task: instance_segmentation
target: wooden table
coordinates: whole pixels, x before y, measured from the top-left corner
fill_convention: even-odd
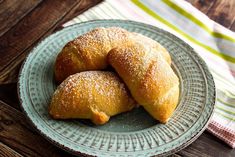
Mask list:
[[[17,95],[16,83],[20,66],[22,62],[35,44],[58,29],[61,29],[61,25],[70,19],[81,13],[100,2],[100,0],[17,0],[0,0],[0,156],[43,156],[47,157],[52,156],[71,156],[70,154],[54,146],[42,137],[27,123],[25,118],[19,107],[19,103]],[[194,142],[194,143],[172,156],[192,156],[199,157],[212,156],[235,157],[235,150],[231,149],[221,141],[206,131]],[[235,31],[235,0],[187,0],[192,4],[206,14],[212,19],[218,22],[231,30]]]

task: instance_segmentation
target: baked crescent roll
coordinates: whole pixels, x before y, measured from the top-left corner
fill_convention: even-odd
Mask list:
[[[145,45],[153,49],[155,49],[156,52],[161,54],[163,57],[167,62],[167,63],[171,64],[171,59],[170,55],[166,49],[160,44],[154,40],[143,35],[135,32],[132,32],[133,44],[138,44]]]
[[[155,52],[156,50],[143,44],[134,44],[127,47],[123,46],[118,47],[111,50],[108,55],[108,60],[111,65],[127,85],[134,99],[141,105],[156,119],[163,123],[166,123],[172,114],[176,107],[178,102],[179,92],[179,82],[178,78],[170,66],[162,56],[160,53]]]
[[[155,51],[161,53],[168,63],[170,63],[170,56],[168,52],[159,44],[155,41],[149,38],[139,34],[135,33],[131,33],[124,29],[116,27],[105,28],[101,27],[102,28],[97,28],[85,34],[80,36],[72,41],[68,42],[57,56],[55,64],[55,78],[58,83],[62,82],[65,79],[70,75],[78,72],[92,70],[101,70],[107,68],[107,55],[110,50],[121,45],[124,46],[137,42],[142,42],[160,51]]]
[[[103,124],[107,122],[111,116],[117,115],[117,114],[131,110],[136,104],[129,94],[125,86],[117,76],[117,75],[111,72],[93,71],[88,71],[75,74],[70,76],[63,82],[59,86],[56,90],[52,98],[51,103],[49,107],[49,114],[55,119],[69,119],[76,118],[87,119],[91,119],[93,123],[98,124]]]

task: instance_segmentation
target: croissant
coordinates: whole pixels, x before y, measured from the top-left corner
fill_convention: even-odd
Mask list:
[[[55,80],[59,83],[61,82],[69,76],[78,72],[90,70],[101,70],[107,68],[108,63],[107,62],[107,55],[110,50],[121,45],[123,46],[127,46],[133,43],[137,43],[142,42],[159,51],[155,52],[161,53],[165,59],[170,65],[170,61],[171,62],[169,53],[160,44],[153,40],[137,33],[131,33],[124,29],[116,27],[105,28],[101,27],[102,28],[97,28],[85,34],[80,36],[72,41],[68,42],[57,56],[55,64]]]
[[[79,73],[69,76],[66,80],[61,83],[54,93],[51,103],[49,106],[49,114],[55,119],[69,119],[74,118],[91,119],[93,123],[98,124],[103,124],[107,122],[111,116],[117,115],[117,114],[131,110],[136,104],[129,94],[125,86],[117,76],[117,75],[111,72],[93,71],[88,71]]]
[[[123,80],[128,87],[134,99],[148,111],[154,118],[163,123],[166,123],[176,108],[179,96],[179,82],[178,78],[170,66],[163,57],[160,53],[155,52],[156,50],[149,47],[143,44],[134,44],[127,47],[123,46],[118,47],[111,50],[108,55],[108,61],[115,70]]]

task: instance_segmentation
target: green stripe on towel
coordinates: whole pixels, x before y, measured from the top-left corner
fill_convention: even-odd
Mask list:
[[[233,105],[226,102],[219,98],[217,98],[217,101],[221,103],[226,106],[228,106],[234,108],[235,108],[235,104]],[[235,116],[235,113],[233,113],[234,114]]]
[[[211,35],[214,37],[224,39],[235,43],[235,38],[229,36],[218,32],[215,32],[208,27],[204,23],[199,20],[194,16],[173,2],[168,0],[162,0],[162,2],[163,2],[171,8],[173,9],[180,14],[196,24],[206,31]]]
[[[235,114],[235,112],[224,109],[224,108],[217,105],[215,105],[215,108],[223,112],[224,113],[231,115],[229,117],[231,116],[231,119]]]
[[[217,111],[214,112],[219,115],[220,115],[225,118],[229,119],[231,121],[235,121],[235,118],[232,118],[224,114]]]
[[[159,21],[166,25],[180,34],[190,41],[200,46],[214,54],[221,58],[222,58],[227,61],[234,63],[235,63],[235,57],[232,57],[228,55],[224,54],[223,54],[220,52],[198,41],[189,35],[182,31],[178,28],[169,22],[158,15],[150,9],[144,5],[144,4],[137,0],[131,0],[132,2],[144,11]]]

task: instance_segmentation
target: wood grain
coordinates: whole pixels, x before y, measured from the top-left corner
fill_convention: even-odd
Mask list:
[[[233,23],[230,28],[232,31],[235,31],[235,21],[233,21]]]
[[[33,47],[41,40],[50,34],[54,31],[59,29],[62,24],[76,15],[96,4],[102,1],[100,0],[93,0],[95,1],[90,0],[76,1],[72,4],[64,3],[64,7],[59,1],[55,4],[53,0],[48,0],[40,4],[40,8],[36,8],[34,12],[38,13],[31,13],[34,15],[27,15],[22,21],[17,24],[17,26],[0,38],[0,58],[4,56],[4,61],[0,61],[0,84],[12,83],[16,82],[19,69],[22,62]],[[17,33],[23,28],[27,34]],[[38,18],[36,17],[41,16],[41,21],[37,22],[34,18]],[[49,10],[50,17],[46,14],[43,13]],[[14,41],[12,40],[18,41],[11,44],[9,41]],[[54,22],[49,23],[48,20],[53,20]],[[53,8],[49,7],[53,5]],[[27,35],[27,38],[23,37]],[[36,22],[29,22],[34,21]]]
[[[0,24],[1,22],[0,29],[0,36],[10,29],[13,26],[17,23],[26,15],[38,5],[41,1],[42,0],[2,0],[0,4]]]
[[[214,4],[210,9],[207,15],[213,20],[219,23],[228,28],[232,28],[231,27],[235,19],[235,14],[234,16],[235,10],[235,1],[233,0],[216,0]]]
[[[68,13],[57,25],[54,31],[55,31],[59,30],[63,28],[62,25],[66,22],[67,22],[77,16],[84,12],[90,8],[98,4],[104,0],[83,0],[79,3],[68,12]]]
[[[215,0],[186,0],[189,2],[195,7],[201,11],[205,14],[209,13],[208,12],[215,2]]]
[[[167,157],[180,157],[182,156],[177,154],[173,154],[169,156]]]
[[[15,83],[11,84],[8,84],[0,85],[0,100],[4,102],[12,107],[13,107],[18,110],[20,110],[19,102],[17,92],[17,84]]]
[[[76,0],[63,1],[59,0],[55,1],[51,0],[46,0],[39,4],[37,8],[35,8],[33,12],[30,13],[24,18],[14,27],[2,36],[0,38],[0,58],[4,58],[5,59],[0,62],[0,71],[12,60],[19,55],[20,55],[23,50],[25,50],[37,40],[40,39],[45,32],[52,27],[76,4]],[[46,12],[47,14],[44,13]]]
[[[204,13],[211,19],[224,26],[228,28],[233,31],[235,31],[235,0],[186,0],[189,2],[195,7]]]
[[[0,157],[24,157],[22,155],[12,149],[1,142],[0,143]]]
[[[193,157],[234,157],[235,155],[235,149],[232,149],[228,146],[222,141],[210,134],[209,132],[205,131],[198,139],[185,149],[184,149],[177,153],[178,154],[182,156]]]
[[[18,111],[1,101],[0,102],[0,141],[6,144],[21,154],[28,157],[37,156],[47,157],[50,156],[56,156],[60,157],[65,156],[69,156],[69,154],[57,148],[48,142],[36,132],[32,129],[32,128],[27,122],[27,121],[22,113]]]

